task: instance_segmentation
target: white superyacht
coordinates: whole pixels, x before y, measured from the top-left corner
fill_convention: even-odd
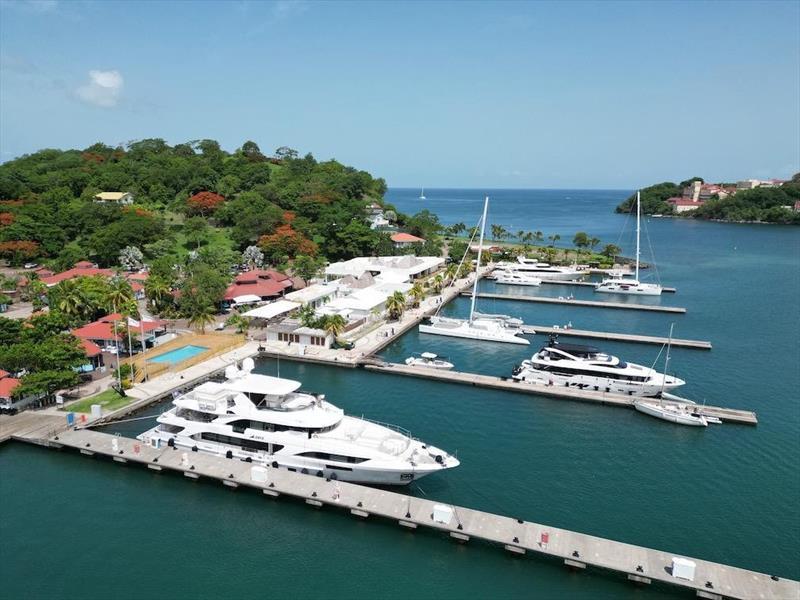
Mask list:
[[[575,266],[556,266],[519,255],[515,262],[499,262],[494,273],[498,277],[507,273],[519,273],[536,277],[541,280],[549,280],[566,281],[577,280],[587,275],[587,271],[578,270]]]
[[[644,397],[654,397],[685,384],[683,380],[659,372],[649,367],[623,361],[617,357],[603,352],[592,346],[559,343],[554,335],[549,342],[528,360],[524,361],[513,370],[513,379],[544,385],[571,386],[592,390]]]
[[[323,395],[301,392],[301,382],[252,373],[254,361],[246,358],[241,371],[234,365],[227,367],[225,382],[205,382],[173,401],[174,407],[160,415],[156,427],[137,437],[145,443],[153,445],[161,443],[176,447],[262,463],[276,467],[343,481],[384,485],[404,485],[430,474],[458,466],[460,462],[445,451],[410,437],[405,431],[359,418],[344,415],[343,411],[326,400]]]

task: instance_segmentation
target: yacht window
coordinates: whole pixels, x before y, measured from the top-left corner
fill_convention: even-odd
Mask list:
[[[357,464],[369,460],[368,458],[364,458],[318,452],[314,451],[312,452],[304,452],[297,455],[303,457],[315,458],[325,460],[330,460],[340,462]]]
[[[202,412],[190,409],[180,408],[176,412],[176,416],[187,420],[201,422],[210,422],[216,419],[217,415]]]
[[[202,440],[237,446],[247,450],[259,450],[273,453],[283,449],[284,446],[279,444],[271,444],[257,440],[242,438],[238,438],[210,432],[205,432],[200,435]]]
[[[183,431],[185,428],[181,426],[177,426],[169,424],[161,424],[159,427],[160,431],[167,433],[173,434],[177,434]]]
[[[326,464],[325,467],[332,470],[347,471],[352,471],[352,468],[339,466],[328,464]]]

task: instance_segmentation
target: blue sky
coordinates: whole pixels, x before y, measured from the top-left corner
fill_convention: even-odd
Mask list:
[[[83,148],[98,140],[111,144],[159,136],[172,143],[211,137],[231,151],[250,138],[268,152],[284,144],[323,159],[334,158],[384,177],[391,186],[462,187],[592,187],[627,188],[700,175],[713,180],[785,177],[800,169],[800,2],[447,3],[227,2],[87,2],[80,0],[0,1],[0,161],[45,147]]]

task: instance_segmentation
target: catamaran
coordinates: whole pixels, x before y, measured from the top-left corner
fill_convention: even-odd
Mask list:
[[[323,395],[301,392],[301,382],[253,373],[254,361],[248,358],[243,361],[241,370],[234,364],[226,368],[224,382],[209,381],[174,399],[172,408],[158,416],[156,427],[138,436],[144,443],[155,446],[162,444],[195,451],[251,461],[255,463],[343,481],[384,485],[404,485],[430,474],[458,466],[459,460],[442,450],[411,437],[408,432],[399,428],[345,415],[341,409],[328,402]]]
[[[424,188],[422,188],[421,191],[419,198],[421,200],[426,200],[426,197],[424,193]]]
[[[428,322],[419,325],[419,332],[454,337],[527,345],[531,342],[522,336],[524,332],[521,327],[522,321],[505,315],[484,315],[475,311],[475,307],[481,260],[489,200],[487,195],[485,199],[483,214],[481,219],[480,238],[476,268],[475,279],[473,285],[469,318],[463,319],[444,317],[437,314],[430,317]]]
[[[640,256],[640,231],[641,211],[640,192],[637,190],[637,214],[636,237],[635,273],[633,279],[627,278],[622,275],[615,275],[610,278],[605,279],[594,288],[596,292],[638,295],[661,295],[662,291],[662,285],[651,283],[644,283],[639,281]]]

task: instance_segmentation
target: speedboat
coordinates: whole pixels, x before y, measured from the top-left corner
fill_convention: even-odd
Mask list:
[[[533,276],[524,272],[513,270],[500,269],[494,272],[495,280],[497,284],[528,286],[537,286],[541,285],[541,279]]]
[[[635,396],[654,397],[685,384],[683,380],[661,373],[649,367],[623,361],[592,346],[559,343],[555,336],[551,336],[549,343],[528,360],[524,361],[514,369],[512,375],[515,380],[544,385],[572,386],[580,388]]]
[[[235,364],[228,367],[223,382],[207,381],[173,400],[173,407],[158,417],[158,426],[137,436],[142,442],[157,447],[162,444],[271,466],[343,481],[383,485],[404,485],[430,474],[458,466],[460,462],[447,452],[411,437],[408,432],[400,428],[346,415],[342,410],[326,400],[324,395],[301,392],[301,382],[253,373],[253,359],[244,359],[241,371]]]
[[[683,425],[694,426],[707,427],[709,421],[705,416],[697,412],[695,406],[684,404],[666,404],[662,402],[650,400],[638,400],[634,402],[634,408],[638,411],[660,419]],[[719,422],[718,418],[713,422]]]
[[[454,368],[452,363],[438,357],[436,354],[428,352],[424,352],[416,357],[410,357],[405,360],[405,365],[445,370]]]
[[[584,277],[588,271],[581,271],[573,266],[555,266],[533,259],[522,256],[517,256],[516,262],[499,262],[496,269],[520,272],[531,275],[543,280],[575,280]]]

